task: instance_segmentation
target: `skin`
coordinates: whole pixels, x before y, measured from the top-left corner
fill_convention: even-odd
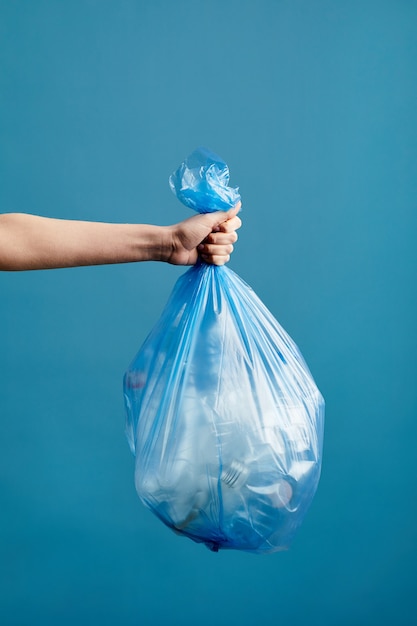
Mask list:
[[[177,224],[170,226],[159,226],[144,224],[118,224],[47,218],[29,214],[13,213],[0,215],[0,270],[11,271],[32,270],[147,261],[162,261],[177,265],[194,265],[199,257],[205,262],[217,265],[222,265],[228,262],[237,238],[236,230],[241,227],[241,221],[237,214],[240,208],[239,202],[232,210],[205,214],[197,214]]]

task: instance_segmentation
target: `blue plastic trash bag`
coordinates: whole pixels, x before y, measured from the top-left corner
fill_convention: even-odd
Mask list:
[[[128,439],[135,456],[135,485],[142,502],[173,530],[207,546],[214,551],[225,548],[264,553],[286,549],[305,516],[318,485],[321,464],[324,417],[324,401],[298,348],[249,286],[227,267],[198,263],[179,278],[159,320],[125,374],[124,385]],[[231,208],[239,199],[238,190],[228,187],[229,175],[227,164],[204,148],[194,152],[170,178],[170,185],[179,200],[201,212]]]

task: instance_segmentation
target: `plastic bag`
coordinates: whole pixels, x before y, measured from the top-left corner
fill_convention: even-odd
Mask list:
[[[124,394],[127,413],[127,436],[135,458],[135,484],[140,498],[167,526],[197,542],[204,542],[210,549],[231,548],[257,553],[273,552],[287,548],[304,517],[315,493],[320,475],[324,417],[324,401],[297,347],[249,286],[227,267],[199,263],[179,278],[160,319],[145,341],[124,377]],[[182,202],[201,212],[231,208],[239,198],[238,190],[228,187],[229,173],[226,163],[205,149],[194,152],[170,178],[171,188]]]

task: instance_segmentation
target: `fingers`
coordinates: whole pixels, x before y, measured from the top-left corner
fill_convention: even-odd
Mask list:
[[[240,228],[242,223],[237,214],[241,206],[240,201],[234,208],[229,210],[226,214],[227,219],[213,227],[212,232],[208,234],[201,244],[198,247],[198,252],[200,257],[204,262],[216,265],[224,265],[230,260],[230,256],[233,251],[233,244],[237,241],[238,237],[236,230]]]
[[[217,265],[223,265],[230,260],[230,256],[234,249],[233,244],[237,241],[238,237],[237,233],[233,231],[230,233],[212,233],[207,236],[203,243],[198,246],[198,252],[202,260],[206,262]]]
[[[198,246],[198,251],[201,256],[206,255],[216,256],[219,255],[223,256],[226,255],[230,255],[233,251],[234,248],[232,243],[226,244],[212,244],[204,242]]]
[[[230,255],[226,256],[220,256],[216,255],[216,256],[204,258],[205,257],[201,257],[206,263],[214,265],[220,266],[224,265],[229,262],[230,258]]]
[[[234,229],[230,232],[212,232],[203,240],[202,244],[212,244],[221,246],[222,245],[233,244],[238,240],[238,235]]]
[[[230,258],[230,254],[223,254],[225,255],[218,254],[210,255],[212,254],[207,254],[201,253],[200,257],[205,263],[217,265],[223,265],[229,262]]]

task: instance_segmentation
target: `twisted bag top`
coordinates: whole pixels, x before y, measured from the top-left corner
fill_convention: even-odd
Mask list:
[[[142,502],[173,530],[207,546],[214,551],[227,547],[262,554],[287,548],[306,514],[316,490],[320,475],[324,418],[324,401],[298,348],[249,286],[227,267],[198,263],[179,278],[160,318],[126,372],[124,379],[124,393],[127,416],[127,436],[135,458],[135,484]],[[200,148],[191,154],[170,179],[170,186],[180,201],[200,212],[227,210],[239,200],[239,191],[228,186],[229,172],[226,163],[206,149]]]

